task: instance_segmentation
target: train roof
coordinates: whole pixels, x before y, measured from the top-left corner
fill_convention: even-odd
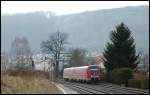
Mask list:
[[[94,66],[98,66],[99,68],[99,65],[87,65],[89,66],[85,66],[73,67],[65,68],[66,70],[69,69],[82,68],[86,68]]]
[[[66,68],[64,69],[69,69],[80,68],[88,68],[88,66],[82,66],[78,67],[72,67]]]
[[[87,65],[90,66],[100,66],[98,65]]]

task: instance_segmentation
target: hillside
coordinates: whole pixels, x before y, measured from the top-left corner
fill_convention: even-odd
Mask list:
[[[82,47],[92,52],[103,52],[103,50],[107,41],[109,41],[110,32],[115,28],[115,26],[121,22],[123,22],[130,28],[135,39],[137,49],[148,53],[149,51],[149,7],[147,6],[140,6],[136,7],[129,7],[110,9],[103,10],[89,11],[74,14],[58,16],[52,16],[49,18],[47,18],[45,13],[41,12],[23,14],[7,15],[2,15],[1,18],[1,35],[1,46],[2,44],[1,50],[10,51],[11,43],[15,36],[23,36],[27,37],[30,43],[31,49],[36,52],[40,52],[40,45],[41,41],[47,39],[49,34],[58,30],[65,32],[69,34],[69,40],[68,38],[69,43],[68,47]]]

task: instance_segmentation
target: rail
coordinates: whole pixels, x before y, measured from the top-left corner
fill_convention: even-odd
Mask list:
[[[109,83],[100,83],[97,85],[89,84],[85,84],[77,82],[68,82],[61,80],[58,81],[66,86],[71,87],[75,89],[75,88],[84,91],[82,92],[86,92],[89,93],[87,92],[94,94],[101,94],[99,93],[104,94],[149,94],[149,91],[145,90],[137,89],[132,88],[124,87],[117,85]]]

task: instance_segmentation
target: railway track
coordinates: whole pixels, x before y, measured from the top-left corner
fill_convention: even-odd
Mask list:
[[[68,85],[65,84],[65,86],[76,90],[79,92],[81,93],[79,94],[106,94],[106,93],[99,91],[95,91],[97,90],[90,89],[86,87],[79,86],[75,85],[70,85],[66,84]]]
[[[75,83],[67,83],[69,82],[62,84],[65,85],[67,87],[72,88],[78,91],[79,92],[81,92],[81,94],[110,94],[110,93],[98,90],[84,86],[78,85]]]
[[[64,84],[69,87],[73,87],[80,90],[85,90],[82,92],[86,92],[86,91],[92,94],[101,94],[99,93],[104,94],[149,94],[149,91],[145,90],[130,88],[125,87],[121,87],[121,86],[109,83],[100,83],[97,85],[90,84],[86,84],[75,82],[76,83],[72,82],[61,81],[63,80],[59,81],[60,83]]]
[[[149,94],[149,91],[147,90],[138,89],[129,87],[125,87],[114,84],[108,83],[100,83],[102,84],[98,84],[104,87],[105,87],[109,88],[107,87],[112,88],[116,88],[114,89],[119,90],[123,92],[132,93],[146,94]]]
[[[61,83],[66,86],[70,87],[74,87],[81,88],[83,91],[83,89],[88,92],[91,92],[91,94],[110,94],[114,93],[113,94],[118,92],[113,92],[109,91],[102,88],[98,89],[97,88],[90,85],[87,85],[79,83],[75,83],[62,81],[59,83]],[[84,92],[83,94],[85,94]],[[121,94],[121,93],[120,92],[120,94]]]

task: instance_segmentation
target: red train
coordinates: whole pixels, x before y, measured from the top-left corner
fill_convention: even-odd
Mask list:
[[[74,67],[69,68],[65,68],[64,71],[63,75],[63,79],[67,81],[68,80],[72,81],[71,80],[77,81],[88,82],[98,82],[104,79],[104,74],[102,69],[97,65],[90,65],[88,66]]]

